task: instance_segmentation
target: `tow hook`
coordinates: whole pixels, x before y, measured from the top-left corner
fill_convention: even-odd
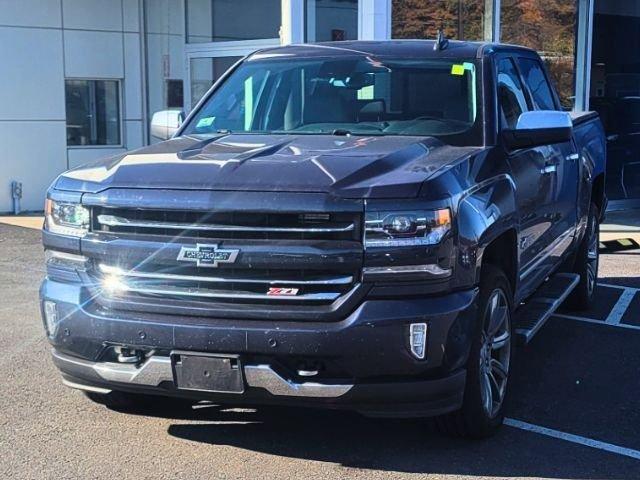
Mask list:
[[[119,363],[128,363],[126,364],[138,363],[144,360],[145,356],[143,351],[120,346],[115,346],[114,350],[117,355],[117,359]]]

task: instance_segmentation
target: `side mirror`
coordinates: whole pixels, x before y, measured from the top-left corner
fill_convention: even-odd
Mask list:
[[[531,111],[522,113],[518,119],[515,129],[503,130],[503,137],[507,147],[512,150],[516,149],[561,143],[571,140],[573,124],[569,113],[560,111]]]
[[[167,140],[173,136],[181,125],[184,119],[183,116],[183,112],[179,110],[167,110],[154,113],[152,117],[150,132],[153,137],[163,140]]]

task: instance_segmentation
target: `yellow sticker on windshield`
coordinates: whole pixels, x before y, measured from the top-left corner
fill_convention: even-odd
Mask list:
[[[464,75],[465,71],[465,66],[462,64],[453,64],[451,70],[451,74],[460,76]]]

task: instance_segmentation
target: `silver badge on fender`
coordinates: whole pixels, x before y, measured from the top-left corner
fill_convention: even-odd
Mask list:
[[[196,244],[196,247],[182,247],[177,258],[178,261],[182,261],[195,262],[197,267],[208,267],[215,268],[221,263],[234,263],[239,253],[239,249],[219,249],[218,245],[208,244]]]

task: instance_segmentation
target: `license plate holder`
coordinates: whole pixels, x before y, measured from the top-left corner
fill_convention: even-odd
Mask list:
[[[194,353],[172,352],[171,357],[175,385],[178,389],[214,393],[231,393],[240,394],[244,393],[244,381],[242,371],[242,367],[239,356],[235,355],[200,354]]]

